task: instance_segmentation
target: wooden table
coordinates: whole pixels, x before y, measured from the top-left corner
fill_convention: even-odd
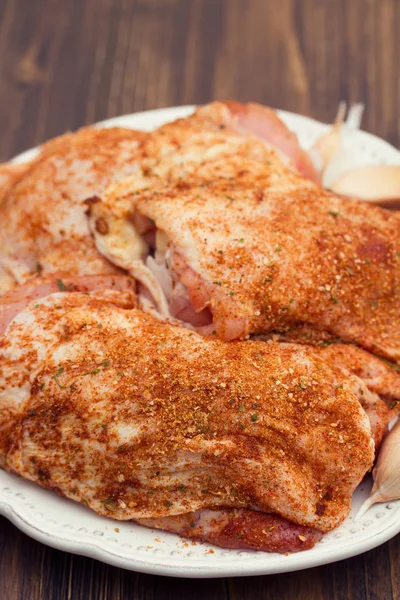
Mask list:
[[[341,99],[366,102],[367,108],[363,127],[397,145],[400,141],[400,0],[190,0],[0,0],[0,159],[6,159],[68,129],[124,113],[183,104],[207,102],[217,98],[251,100],[310,115],[325,122],[331,120]],[[246,600],[261,599],[362,599],[377,600],[400,599],[400,536],[371,552],[343,562],[297,573],[264,577],[190,581],[135,574],[88,559],[53,550],[29,539],[4,519],[0,517],[0,597],[5,600],[68,599],[218,599]]]

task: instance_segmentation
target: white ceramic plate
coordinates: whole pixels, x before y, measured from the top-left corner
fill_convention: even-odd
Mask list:
[[[354,495],[352,513],[340,527],[324,537],[313,549],[288,556],[270,553],[226,550],[204,544],[188,542],[174,535],[140,527],[129,522],[118,522],[99,516],[85,507],[58,496],[14,475],[0,471],[0,512],[28,535],[50,546],[75,553],[92,557],[113,565],[141,572],[182,577],[213,577],[267,574],[294,571],[332,562],[359,554],[375,547],[395,536],[400,530],[400,502],[393,502],[372,507],[359,522],[354,522],[354,516],[362,503],[368,497],[371,484],[370,479],[358,487]],[[121,126],[145,130],[150,130],[168,121],[190,114],[194,107],[178,107],[128,115],[109,120],[98,125],[104,127]],[[387,143],[365,132],[359,132],[354,136],[353,145],[354,155],[359,157],[361,164],[376,163],[400,163],[400,153]],[[302,145],[307,148],[328,127],[308,118],[281,111],[281,117],[298,136]],[[31,158],[36,151],[32,149],[15,159],[21,161]]]

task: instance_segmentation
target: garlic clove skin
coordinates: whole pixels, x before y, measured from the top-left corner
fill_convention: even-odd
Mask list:
[[[373,472],[374,484],[369,498],[364,502],[356,516],[355,521],[364,515],[367,510],[374,504],[382,502],[388,502],[400,499],[400,420],[399,418],[384,440],[380,450],[377,462]]]
[[[352,170],[343,174],[330,185],[331,191],[341,195],[361,199],[376,204],[390,208],[400,208],[400,165],[371,165]]]

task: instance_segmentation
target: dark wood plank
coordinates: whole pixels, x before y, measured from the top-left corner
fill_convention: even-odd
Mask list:
[[[400,77],[400,0],[193,0],[0,0],[0,159],[6,159],[68,129],[124,113],[179,104],[203,103],[218,98],[258,101],[330,121],[340,100],[366,102],[365,128],[399,146],[400,140]],[[400,599],[400,536],[363,556],[303,572],[246,579],[188,581],[136,574],[46,547],[30,539],[0,517],[0,597],[8,600],[27,599],[130,599],[229,598],[237,600],[270,598],[331,600]]]
[[[332,119],[339,100],[366,101],[367,109],[364,124],[367,129],[398,145],[400,138],[400,125],[397,108],[399,104],[399,79],[396,67],[400,58],[400,0],[354,0],[350,3],[340,0],[283,0],[276,2],[261,0],[90,0],[60,3],[54,11],[54,0],[1,0],[0,43],[0,73],[1,87],[0,124],[1,129],[0,154],[3,158],[65,130],[114,115],[150,108],[186,103],[205,102],[215,98],[231,98],[260,101],[327,120]]]
[[[187,579],[177,579],[140,574],[112,567],[86,557],[76,556],[49,548],[29,538],[17,530],[4,518],[0,516],[0,597],[9,600],[34,600],[38,599],[53,600],[65,599],[82,600],[147,600],[155,599],[173,600],[190,598],[192,600],[224,600],[228,598],[226,584],[223,579],[194,581]]]

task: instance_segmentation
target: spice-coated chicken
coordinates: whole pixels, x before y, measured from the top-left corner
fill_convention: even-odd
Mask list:
[[[275,155],[291,169],[310,179],[319,180],[308,153],[301,148],[295,134],[288,129],[273,109],[253,103],[245,104],[234,102],[215,102],[200,107],[190,116],[164,125],[155,131],[147,138],[143,151],[143,168],[149,176],[167,178],[183,178],[198,166],[209,161],[234,155],[243,157],[266,159],[265,149]]]
[[[235,153],[244,156],[258,156],[265,146],[252,135],[255,122],[259,125],[261,137],[279,150],[280,154],[293,168],[297,168],[309,176],[315,176],[309,157],[299,146],[296,138],[277,117],[274,110],[251,105],[213,103],[198,110],[195,116],[164,126],[151,135],[120,128],[104,129],[87,128],[52,140],[43,146],[38,157],[31,162],[20,165],[6,164],[0,166],[0,216],[2,226],[0,232],[0,293],[41,272],[50,273],[63,271],[69,274],[90,274],[115,272],[115,268],[96,250],[88,229],[86,213],[99,194],[111,183],[139,172],[150,172],[158,178],[179,177],[183,167],[189,172],[199,163],[216,156],[222,157]],[[101,231],[101,220],[97,227]]]
[[[112,261],[130,271],[148,290],[158,311],[188,323],[204,333],[230,340],[254,334],[292,329],[300,325],[327,332],[395,361],[400,361],[400,215],[367,204],[334,196],[285,167],[275,154],[265,149],[264,160],[233,155],[200,164],[183,178],[145,186],[146,174],[110,187],[94,207],[92,226],[99,250]],[[103,229],[95,228],[100,218]]]
[[[49,142],[43,146],[39,155],[30,162],[19,165],[4,165],[0,167],[0,293],[42,272],[49,273],[64,271],[70,274],[91,274],[116,272],[116,268],[112,265],[96,250],[89,228],[86,213],[88,206],[84,201],[90,197],[103,191],[107,185],[135,172],[140,154],[140,146],[147,134],[119,128],[105,129],[85,128],[74,134],[67,134]]]
[[[337,526],[349,512],[352,493],[374,461],[374,445],[369,422],[358,398],[368,391],[361,380],[317,357],[309,348],[296,345],[247,341],[228,344],[200,336],[192,331],[162,323],[134,307],[135,296],[119,277],[104,293],[104,278],[97,287],[93,278],[83,293],[42,288],[21,312],[5,310],[19,301],[14,291],[2,297],[3,336],[0,341],[0,465],[76,501],[83,502],[101,514],[124,520],[130,519],[229,547],[245,547],[284,552],[310,548],[322,534]]]

